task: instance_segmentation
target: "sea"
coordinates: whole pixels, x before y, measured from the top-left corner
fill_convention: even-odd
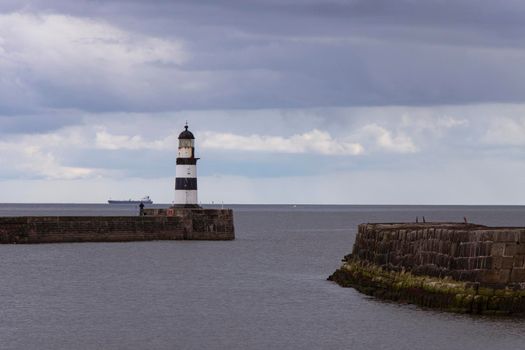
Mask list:
[[[0,349],[302,349],[459,349],[525,349],[525,320],[452,314],[374,299],[326,280],[340,265],[342,257],[351,252],[358,224],[370,222],[406,222],[424,218],[428,221],[461,221],[498,226],[525,226],[525,206],[357,206],[303,205],[229,205],[235,212],[236,241],[219,242],[193,241],[165,241],[114,243],[84,243],[28,245],[0,245]],[[137,215],[137,207],[96,204],[0,204],[0,216],[37,215]]]

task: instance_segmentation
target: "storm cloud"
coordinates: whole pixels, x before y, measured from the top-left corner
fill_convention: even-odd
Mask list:
[[[524,17],[525,6],[519,2],[463,1],[455,2],[431,1],[321,1],[305,0],[283,1],[53,1],[2,2],[0,51],[2,107],[6,114],[41,108],[71,108],[90,111],[125,111],[134,112],[220,108],[300,108],[325,106],[420,105],[511,102],[521,102],[525,96],[523,37],[525,30],[521,24]]]

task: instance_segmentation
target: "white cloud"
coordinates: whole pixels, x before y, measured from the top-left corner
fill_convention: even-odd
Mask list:
[[[61,139],[59,135],[46,136],[42,137],[36,135],[31,138],[26,137],[19,140],[8,142],[0,142],[0,165],[2,168],[2,173],[10,173],[17,174],[19,178],[28,178],[65,179],[73,179],[84,178],[97,175],[101,173],[96,169],[82,167],[64,166],[49,147],[54,143],[59,142],[65,147],[69,146],[67,140]]]
[[[31,176],[37,175],[42,176],[48,179],[72,179],[85,178],[95,174],[95,169],[80,167],[75,167],[65,166],[60,163],[53,154],[52,152],[45,152],[36,147],[27,147],[22,150],[22,156],[27,160],[18,165],[19,170]]]
[[[51,133],[11,135],[0,142],[0,178],[4,176],[29,179],[42,178],[53,180],[64,180],[94,178],[113,175],[112,171],[98,167],[88,167],[68,165],[61,155],[68,152],[79,154],[84,151],[88,152],[95,149],[94,127],[87,125],[65,127]]]
[[[483,140],[486,143],[499,145],[525,146],[525,117],[512,118],[502,117],[498,117],[491,121],[485,134]]]
[[[146,140],[140,135],[132,135],[134,136],[111,134],[104,128],[102,128],[96,132],[95,139],[95,147],[100,149],[115,150],[125,149],[130,150],[148,149],[159,150],[175,150],[177,146],[177,135],[173,134],[161,139],[150,141]]]
[[[177,139],[187,117],[197,137],[197,153],[204,158],[200,168],[203,175],[218,174],[200,177],[200,197],[203,202],[284,203],[453,203],[519,204],[523,202],[523,179],[515,174],[523,173],[522,148],[517,147],[510,152],[494,145],[503,141],[522,147],[525,123],[521,107],[506,111],[499,105],[490,110],[485,107],[454,109],[440,115],[455,115],[452,119],[437,117],[431,118],[421,110],[410,110],[414,123],[418,121],[416,112],[422,113],[421,126],[410,122],[411,127],[403,124],[404,110],[396,114],[390,109],[378,116],[382,110],[340,110],[339,116],[320,118],[325,112],[303,110],[287,111],[286,117],[274,111],[238,111],[232,116],[229,111],[218,112],[147,114],[84,115],[83,124],[64,127],[46,134],[3,134],[0,143],[0,183],[5,201],[80,201],[103,202],[110,196],[117,198],[139,197],[148,194],[157,202],[171,202]],[[342,163],[330,162],[330,175],[320,174],[318,167],[302,166],[301,161],[316,164],[320,154],[348,156]],[[267,152],[288,154],[286,158],[292,160],[288,168],[272,161]],[[232,149],[245,153],[246,157],[231,157]],[[167,159],[168,165],[154,163],[159,159]],[[435,134],[432,129],[442,127],[442,133]],[[266,132],[249,135],[248,130]],[[243,164],[241,158],[249,159],[249,166]],[[490,117],[498,112],[507,117]],[[227,168],[215,164],[228,164]],[[139,152],[150,149],[156,152]],[[253,169],[260,166],[264,171]]]
[[[412,129],[418,131],[430,131],[437,134],[452,128],[463,127],[469,125],[469,120],[462,118],[457,118],[449,116],[438,116],[441,112],[428,109],[426,110],[420,109],[416,112],[417,116],[406,114],[403,115],[401,119],[401,126],[405,129]]]
[[[395,135],[387,129],[377,124],[370,124],[363,127],[359,132],[365,137],[371,137],[375,143],[376,147],[387,152],[398,153],[414,153],[418,151],[418,149],[410,137],[401,133]]]
[[[302,134],[297,134],[287,138],[280,136],[273,136],[254,134],[247,136],[238,135],[230,133],[204,132],[202,135],[201,147],[211,149],[217,149],[241,151],[249,151],[279,153],[306,153],[330,155],[358,155],[363,153],[364,149],[361,144],[339,139],[334,139],[328,132],[315,129]]]
[[[462,126],[468,126],[468,120],[464,119],[457,119],[453,117],[444,117],[438,119],[437,124],[438,127],[448,128],[452,128]]]

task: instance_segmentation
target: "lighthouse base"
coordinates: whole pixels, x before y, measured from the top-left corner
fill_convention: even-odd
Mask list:
[[[203,208],[199,205],[195,204],[174,204],[176,205],[172,205],[171,208],[176,209],[184,208],[189,209],[201,209]]]
[[[144,216],[175,218],[179,218],[184,225],[185,233],[184,239],[197,240],[231,240],[235,239],[234,226],[234,218],[232,209],[205,209],[197,205],[193,207],[179,207],[175,206],[165,209],[145,209],[143,213]]]

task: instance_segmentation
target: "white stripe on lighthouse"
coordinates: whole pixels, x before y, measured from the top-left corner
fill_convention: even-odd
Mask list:
[[[197,176],[196,165],[176,165],[176,177],[179,178],[196,178]]]
[[[188,191],[180,190],[176,190],[175,195],[175,204],[187,204],[194,205],[198,204],[197,190],[186,190]]]

